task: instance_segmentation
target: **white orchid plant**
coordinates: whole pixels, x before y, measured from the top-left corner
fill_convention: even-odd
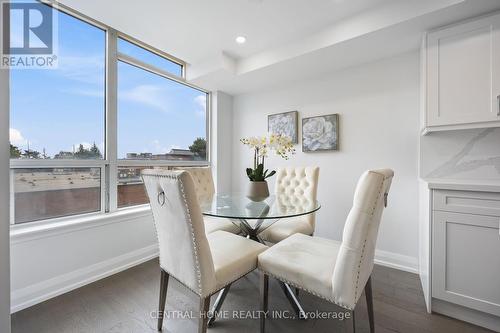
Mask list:
[[[287,160],[289,159],[291,155],[295,154],[295,150],[291,138],[280,134],[271,134],[267,136],[243,138],[240,141],[245,145],[254,150],[254,161],[253,168],[247,168],[246,173],[250,180],[251,181],[263,181],[277,173],[274,170],[270,172],[266,169],[264,171],[265,159],[267,158],[270,151],[274,151],[279,156]]]

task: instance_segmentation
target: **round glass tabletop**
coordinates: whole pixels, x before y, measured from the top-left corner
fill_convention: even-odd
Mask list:
[[[252,201],[243,194],[236,193],[234,194],[218,194],[211,197],[205,197],[200,199],[200,205],[203,215],[225,218],[250,220],[248,219],[278,219],[299,216],[309,214],[319,210],[321,206],[318,201],[313,202],[304,196],[296,195],[272,195],[260,202]]]

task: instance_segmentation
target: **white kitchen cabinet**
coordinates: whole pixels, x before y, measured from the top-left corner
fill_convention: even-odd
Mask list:
[[[433,261],[432,296],[436,298],[500,317],[500,217],[477,215],[439,211],[435,211],[433,215]]]
[[[430,32],[426,35],[423,45],[422,60],[424,105],[423,116],[423,132],[473,128],[500,127],[500,14],[484,17]]]
[[[420,195],[420,234],[419,238],[420,260],[419,270],[428,311],[439,313],[500,332],[500,182],[490,181],[480,182],[429,180],[421,182]]]

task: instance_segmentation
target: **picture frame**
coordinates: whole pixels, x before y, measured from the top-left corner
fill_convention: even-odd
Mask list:
[[[305,118],[302,119],[302,151],[306,152],[331,151],[335,151],[339,149],[339,114],[329,114],[327,115],[322,115]]]
[[[298,144],[298,111],[291,111],[287,112],[279,113],[268,115],[268,131],[269,133],[285,135],[291,138],[293,144]]]

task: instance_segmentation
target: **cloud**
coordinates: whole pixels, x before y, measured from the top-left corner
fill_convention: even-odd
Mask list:
[[[169,150],[167,147],[162,145],[160,141],[161,140],[156,139],[152,141],[150,145],[152,149],[152,152],[158,154],[158,153],[163,154],[168,152]]]
[[[27,144],[27,140],[23,137],[22,133],[17,129],[13,128],[9,128],[9,139],[11,144],[18,146],[26,145]]]
[[[201,116],[205,116],[206,114],[206,94],[201,94],[203,95],[199,95],[194,98],[194,102],[196,106],[196,110],[195,111],[196,115]]]
[[[206,94],[201,95],[197,96],[196,96],[194,100],[196,101],[194,102],[202,108],[205,109],[206,107]]]
[[[169,102],[167,97],[168,93],[165,89],[159,86],[155,85],[150,85],[147,84],[143,85],[139,85],[131,89],[127,90],[120,91],[118,95],[120,99],[122,99],[141,104],[146,105],[152,108],[159,110],[163,112],[168,112],[168,108]]]
[[[104,85],[104,55],[97,55],[81,56],[68,54],[64,54],[64,52],[60,51],[58,61],[58,70],[53,72],[72,80],[90,84],[97,84]]]
[[[104,89],[102,90],[81,89],[68,89],[62,91],[71,94],[83,96],[88,97],[104,98]]]

